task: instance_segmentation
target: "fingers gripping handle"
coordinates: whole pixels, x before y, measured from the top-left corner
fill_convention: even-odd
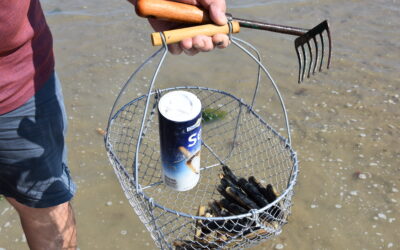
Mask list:
[[[196,6],[171,1],[159,0],[138,0],[136,6],[136,11],[139,16],[146,17],[153,17],[166,20],[180,22],[201,24],[204,23],[211,23],[207,12]],[[209,24],[204,25],[186,28],[167,31],[163,32],[167,44],[176,43],[186,38],[190,38],[199,35],[204,35],[211,36],[220,33],[229,34],[229,25],[220,26]],[[162,45],[162,39],[160,33],[153,33],[151,37],[153,45],[156,46]],[[238,33],[240,29],[239,23],[234,21],[232,24],[232,33]]]
[[[166,44],[170,44],[178,42],[186,38],[191,38],[200,35],[212,36],[216,34],[221,34],[219,33],[228,34],[230,31],[229,24],[224,25],[222,26],[210,24],[201,25],[185,28],[166,31],[162,32],[165,38]],[[151,36],[153,46],[159,46],[163,44],[160,32],[154,32]],[[236,21],[232,21],[232,33],[239,33],[240,29],[239,23]]]

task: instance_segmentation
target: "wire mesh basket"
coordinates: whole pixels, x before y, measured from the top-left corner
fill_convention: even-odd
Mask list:
[[[260,59],[260,55],[254,46],[231,35],[231,42],[256,62],[259,74],[251,103],[246,103],[240,98],[221,90],[197,86],[182,86],[155,90],[156,79],[168,51],[166,44],[146,60],[131,76],[123,87],[115,102],[110,115],[105,142],[109,158],[123,190],[131,205],[152,236],[157,246],[163,249],[201,249],[238,248],[249,247],[281,233],[282,226],[286,224],[291,210],[293,191],[298,171],[298,163],[296,155],[291,146],[290,131],[284,102],[274,81]],[[201,101],[203,112],[201,167],[200,181],[193,189],[183,192],[176,191],[163,184],[160,154],[159,123],[156,106],[161,95],[174,90],[184,90],[194,93]],[[288,137],[283,137],[275,130],[252,108],[256,98],[262,73],[267,76],[275,90],[280,102],[284,116]],[[147,93],[127,102],[117,109],[116,107],[128,84],[134,83],[135,78],[143,67],[159,56],[161,58],[155,70]],[[222,113],[223,119],[207,119],[207,110],[213,110],[212,117]],[[246,190],[247,186],[256,187],[256,196]],[[235,191],[239,198],[225,197],[233,194],[225,191]],[[249,205],[246,200],[255,201]],[[228,190],[229,185],[235,186]]]

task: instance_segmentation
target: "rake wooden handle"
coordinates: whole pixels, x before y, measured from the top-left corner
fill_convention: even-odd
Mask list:
[[[227,24],[222,26],[211,24],[206,24],[202,25],[185,28],[178,29],[166,31],[162,32],[165,38],[167,44],[175,43],[187,38],[196,37],[194,36],[201,35],[212,36],[216,34],[229,34],[229,25]],[[153,46],[158,46],[163,44],[160,32],[154,32],[151,36]],[[233,21],[232,24],[232,33],[238,33],[240,30],[239,22]]]
[[[139,16],[144,17],[150,17],[172,21],[178,22],[191,23],[201,24],[202,23],[210,23],[210,19],[208,13],[196,6],[192,5],[169,1],[161,0],[138,0],[136,6],[136,11]]]
[[[198,24],[211,23],[208,12],[198,7],[193,5],[163,0],[138,0],[136,6],[136,11],[139,16],[150,18],[155,18],[177,22]],[[308,29],[299,28],[276,24],[272,24],[264,22],[253,21],[234,17],[230,14],[226,12],[226,16],[234,20],[239,22],[241,27],[264,30],[285,34],[300,36],[308,32]]]

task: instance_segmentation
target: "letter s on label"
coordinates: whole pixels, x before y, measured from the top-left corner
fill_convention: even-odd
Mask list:
[[[188,139],[188,141],[191,143],[187,146],[190,147],[194,146],[197,142],[197,133],[195,133],[191,135],[190,136]]]

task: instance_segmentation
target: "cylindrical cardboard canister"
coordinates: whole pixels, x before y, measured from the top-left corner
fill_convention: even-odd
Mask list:
[[[160,144],[161,154],[161,160],[163,171],[163,180],[166,185],[175,190],[180,191],[186,191],[191,189],[198,183],[200,176],[200,161],[201,139],[201,103],[197,96],[187,91],[171,91],[161,97],[158,104]]]

